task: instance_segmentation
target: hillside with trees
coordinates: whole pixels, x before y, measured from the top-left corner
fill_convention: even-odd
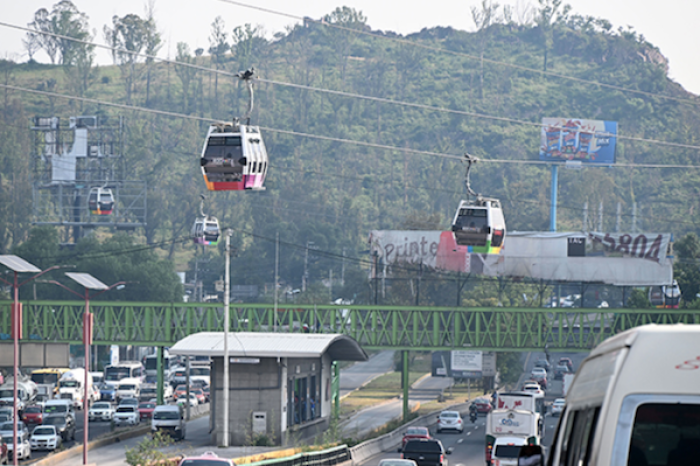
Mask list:
[[[435,27],[406,35],[374,30],[363,13],[346,7],[334,9],[320,21],[308,20],[270,38],[251,24],[228,24],[220,17],[212,17],[209,48],[193,50],[187,43],[172,44],[173,59],[162,61],[164,43],[154,14],[115,16],[111,24],[95,25],[68,0],[37,10],[25,42],[30,58],[43,49],[52,63],[0,61],[2,84],[52,93],[46,96],[2,88],[0,136],[0,252],[8,252],[30,238],[31,222],[32,141],[28,121],[35,116],[97,115],[104,126],[125,118],[124,178],[148,182],[148,227],[120,241],[123,247],[153,244],[158,256],[193,279],[195,267],[209,294],[224,270],[220,247],[202,251],[184,241],[199,209],[199,194],[206,192],[198,163],[209,121],[229,120],[244,113],[248,102],[245,88],[232,74],[254,66],[257,78],[252,123],[262,126],[271,163],[265,192],[210,193],[206,209],[233,231],[232,283],[258,285],[268,300],[274,277],[276,234],[280,239],[280,275],[285,290],[299,289],[305,269],[311,284],[302,301],[325,303],[337,298],[367,301],[368,232],[373,229],[447,229],[464,190],[464,165],[458,158],[466,152],[483,159],[472,171],[472,188],[502,201],[509,231],[549,229],[550,168],[537,162],[542,117],[567,117],[619,121],[617,165],[559,172],[558,230],[581,230],[584,205],[589,205],[588,229],[597,229],[599,205],[604,205],[603,231],[615,228],[617,205],[621,206],[622,231],[631,229],[633,205],[637,230],[674,233],[677,238],[697,232],[700,219],[700,171],[697,167],[700,126],[700,100],[668,78],[668,64],[661,51],[632,29],[614,29],[606,19],[578,16],[558,0],[541,0],[531,11],[517,12],[486,0],[472,11],[475,32]],[[454,304],[453,283],[425,280],[435,289],[425,294],[421,304]],[[96,66],[94,43],[113,46],[113,66]],[[413,304],[412,281],[384,302]],[[493,304],[500,299],[500,291],[473,295],[474,304]],[[96,100],[175,114],[167,115],[96,104]],[[698,255],[692,240],[685,240],[683,253],[693,265]],[[675,168],[630,167],[626,164],[660,164],[680,166]],[[73,241],[62,229],[58,242]],[[334,284],[332,291],[320,284],[322,278]],[[77,43],[41,32],[80,39]]]

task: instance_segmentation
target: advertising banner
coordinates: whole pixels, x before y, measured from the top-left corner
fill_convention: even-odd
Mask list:
[[[419,264],[429,268],[459,272],[469,272],[470,256],[466,247],[457,247],[453,234],[448,231],[412,231],[390,230],[372,230],[369,238],[371,253],[377,254],[381,262],[386,265],[392,265],[400,263]]]
[[[390,274],[392,265],[405,263],[418,264],[439,270],[462,272],[495,277],[512,277],[575,282],[601,283],[620,286],[653,286],[670,285],[673,281],[673,265],[668,253],[671,233],[618,233],[596,232],[510,232],[503,248],[499,254],[470,254],[465,247],[455,245],[453,233],[444,231],[417,231],[375,230],[370,233],[370,253],[378,255],[379,263],[385,274]]]
[[[598,164],[611,165],[615,163],[615,151],[617,135],[617,122],[594,120],[559,118],[542,118],[541,141],[539,155],[540,161],[554,162],[579,161],[585,164]]]

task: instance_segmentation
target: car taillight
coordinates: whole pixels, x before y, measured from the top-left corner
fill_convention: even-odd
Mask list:
[[[444,463],[444,456],[442,453],[440,456],[440,463]]]
[[[458,424],[461,424],[462,423],[462,419],[459,419],[458,422]]]
[[[401,459],[404,459],[404,455],[405,454],[401,453]]]

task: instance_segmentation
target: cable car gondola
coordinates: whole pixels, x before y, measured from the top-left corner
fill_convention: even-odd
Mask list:
[[[452,230],[457,246],[467,246],[469,252],[487,254],[498,254],[504,245],[506,234],[506,224],[499,199],[482,197],[471,190],[469,178],[471,165],[477,160],[467,154],[466,156],[468,165],[465,178],[465,182],[468,194],[475,196],[474,200],[467,199],[461,201],[454,218],[452,226]]]
[[[217,245],[220,235],[220,228],[218,220],[216,217],[205,215],[203,209],[205,196],[201,195],[202,198],[200,206],[200,216],[197,217],[191,231],[192,237],[195,244],[210,245]]]
[[[253,68],[236,75],[246,83],[250,98],[248,111],[245,116],[230,123],[224,123],[214,124],[210,126],[202,151],[200,163],[207,189],[211,191],[248,190],[263,190],[268,166],[268,156],[259,126],[249,125],[253,106],[253,93],[252,84]],[[241,124],[244,120],[249,124]]]
[[[92,187],[88,196],[88,207],[92,215],[108,215],[112,214],[114,203],[114,198],[111,189],[102,187]]]
[[[673,281],[672,285],[655,286],[650,287],[648,297],[652,306],[662,309],[678,309],[681,298],[681,292],[676,279]]]

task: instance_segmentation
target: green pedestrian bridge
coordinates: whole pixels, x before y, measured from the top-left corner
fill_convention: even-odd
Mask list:
[[[344,333],[356,339],[366,350],[450,350],[460,348],[489,351],[540,351],[547,346],[550,351],[588,351],[604,339],[621,331],[647,323],[670,324],[700,324],[700,310],[654,309],[521,308],[515,307],[480,308],[418,307],[342,305],[298,305],[244,304],[231,304],[229,329],[233,332],[285,332]],[[219,303],[154,303],[93,301],[90,306],[94,316],[94,345],[170,346],[187,335],[198,332],[223,331],[223,306]],[[85,307],[83,301],[23,301],[23,340],[79,344],[82,340],[82,315]],[[11,301],[0,301],[0,341],[10,339],[11,317]]]

